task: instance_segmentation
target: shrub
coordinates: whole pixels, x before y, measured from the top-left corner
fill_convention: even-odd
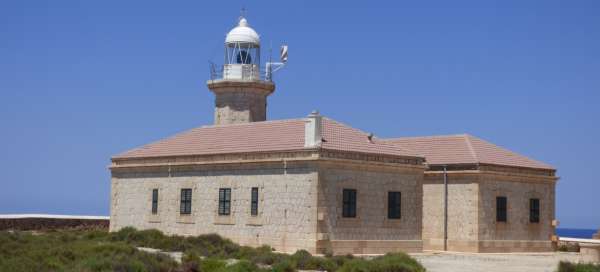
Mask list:
[[[339,271],[344,272],[424,272],[425,270],[416,260],[403,253],[392,253],[379,257],[378,257],[370,261],[356,258],[348,261],[341,267]]]
[[[98,232],[66,231],[53,231],[46,233],[34,235],[28,232],[0,232],[0,271],[168,271],[178,266],[174,261],[164,255],[156,255],[138,251],[135,247],[119,241],[113,242],[107,241],[108,234],[103,234]]]
[[[600,272],[600,265],[586,264],[580,264],[582,263],[577,264],[561,261],[558,266],[558,272]]]
[[[354,259],[354,256],[350,254],[346,254],[348,255],[340,256],[335,256],[331,257],[331,260],[336,263],[336,265],[340,267],[344,265],[347,262]]]
[[[199,271],[204,272],[218,271],[226,267],[226,262],[222,260],[214,258],[208,258],[202,261],[201,260],[199,267]]]
[[[558,248],[558,251],[567,252],[580,252],[580,247],[578,243],[573,243],[567,242],[565,243],[561,243]]]
[[[242,260],[233,265],[227,266],[217,271],[222,272],[248,272],[265,271],[260,269],[259,269],[257,265],[248,261],[244,260]]]
[[[277,253],[270,251],[264,251],[260,250],[256,254],[249,258],[250,261],[257,264],[272,265],[276,263],[280,262],[286,258],[288,258],[288,256],[283,254]]]
[[[296,271],[295,264],[289,259],[284,259],[272,266],[272,271],[275,272],[292,272]]]
[[[0,271],[82,271],[86,272],[101,271],[151,271],[156,272],[169,271],[192,272],[235,272],[258,271],[292,272],[298,269],[305,270],[345,271],[350,272],[419,272],[424,270],[420,264],[405,254],[389,254],[369,261],[349,255],[345,256],[321,257],[312,256],[308,251],[300,250],[291,255],[273,252],[272,248],[268,246],[253,248],[236,244],[215,234],[202,235],[194,237],[168,236],[157,230],[145,230],[139,231],[133,228],[124,228],[119,231],[111,233],[95,230],[56,230],[43,233],[17,232],[0,232]],[[149,247],[167,251],[183,251],[182,265],[178,264],[168,256],[161,254],[154,254],[140,251],[135,247]],[[228,266],[224,259],[234,258],[241,261]],[[266,265],[271,266],[269,270],[264,269]]]

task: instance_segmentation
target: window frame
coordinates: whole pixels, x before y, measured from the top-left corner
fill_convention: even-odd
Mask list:
[[[219,188],[218,210],[218,215],[221,216],[229,216],[231,213],[231,188]]]
[[[151,203],[151,213],[155,215],[158,214],[158,202],[159,190],[158,188],[154,188],[153,190],[152,188]]]
[[[342,217],[345,218],[356,218],[357,210],[357,191],[356,189],[344,188],[342,191]]]
[[[401,219],[402,211],[402,193],[399,191],[388,191],[388,209],[387,218],[390,219]]]
[[[193,192],[191,188],[183,188],[181,189],[180,202],[180,214],[183,215],[190,215],[192,211],[192,192]]]
[[[497,196],[496,199],[496,222],[499,223],[506,223],[508,220],[508,198],[505,196]]]
[[[251,216],[258,216],[259,210],[259,188],[257,187],[253,187],[252,186],[251,191],[250,211]]]
[[[530,198],[529,201],[529,222],[532,223],[540,223],[540,199],[538,198]]]

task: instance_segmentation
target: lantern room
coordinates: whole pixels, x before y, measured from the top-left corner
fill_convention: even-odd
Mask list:
[[[247,21],[244,17],[240,17],[238,25],[227,34],[225,41],[225,55],[222,78],[225,79],[248,80],[260,80],[260,38],[256,31],[249,26]]]

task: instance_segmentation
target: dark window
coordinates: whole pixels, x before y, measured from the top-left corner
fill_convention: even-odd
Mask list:
[[[221,215],[230,215],[231,195],[231,189],[229,188],[220,188],[219,191],[219,201],[218,214]]]
[[[356,192],[358,192],[354,189],[343,189],[343,212],[342,216],[345,217],[352,217],[350,218],[356,217]]]
[[[400,219],[401,217],[401,192],[388,192],[388,218],[391,219]]]
[[[153,189],[152,192],[152,214],[157,214],[158,208],[158,189]]]
[[[539,223],[540,221],[540,200],[538,199],[530,199],[530,222],[533,223]]]
[[[251,215],[253,216],[257,216],[258,214],[258,196],[259,192],[257,187],[253,187],[251,190]]]
[[[507,222],[507,198],[502,196],[500,196],[496,198],[496,221],[499,222]]]
[[[192,198],[192,189],[181,189],[180,208],[180,214],[191,214]]]

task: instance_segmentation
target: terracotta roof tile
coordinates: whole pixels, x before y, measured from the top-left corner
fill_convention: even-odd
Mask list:
[[[424,155],[428,163],[433,165],[472,164],[488,164],[530,168],[555,170],[555,168],[547,164],[531,159],[478,138],[467,134],[461,135],[454,135],[398,138],[385,140],[388,142],[399,145],[401,147],[413,150],[418,153]]]
[[[373,141],[369,142],[368,137],[369,133],[357,129],[328,118],[323,118],[323,139],[322,148],[335,150],[377,154],[384,154],[400,156],[417,157],[423,157],[414,151],[413,151],[377,138],[373,137]]]
[[[198,127],[176,135],[123,153],[112,158],[130,158],[176,156],[220,154],[254,152],[291,150],[304,148],[304,119],[291,119],[289,120],[258,122],[243,124]]]
[[[305,125],[306,119],[291,119],[285,120],[257,122],[241,124],[199,127],[147,145],[127,151],[113,157],[113,159],[200,155],[283,151],[304,150]],[[390,143],[376,139],[372,142],[368,142],[368,134],[348,126],[327,118],[323,118],[322,134],[324,141],[321,145],[323,149],[398,156],[421,157],[414,152]]]

